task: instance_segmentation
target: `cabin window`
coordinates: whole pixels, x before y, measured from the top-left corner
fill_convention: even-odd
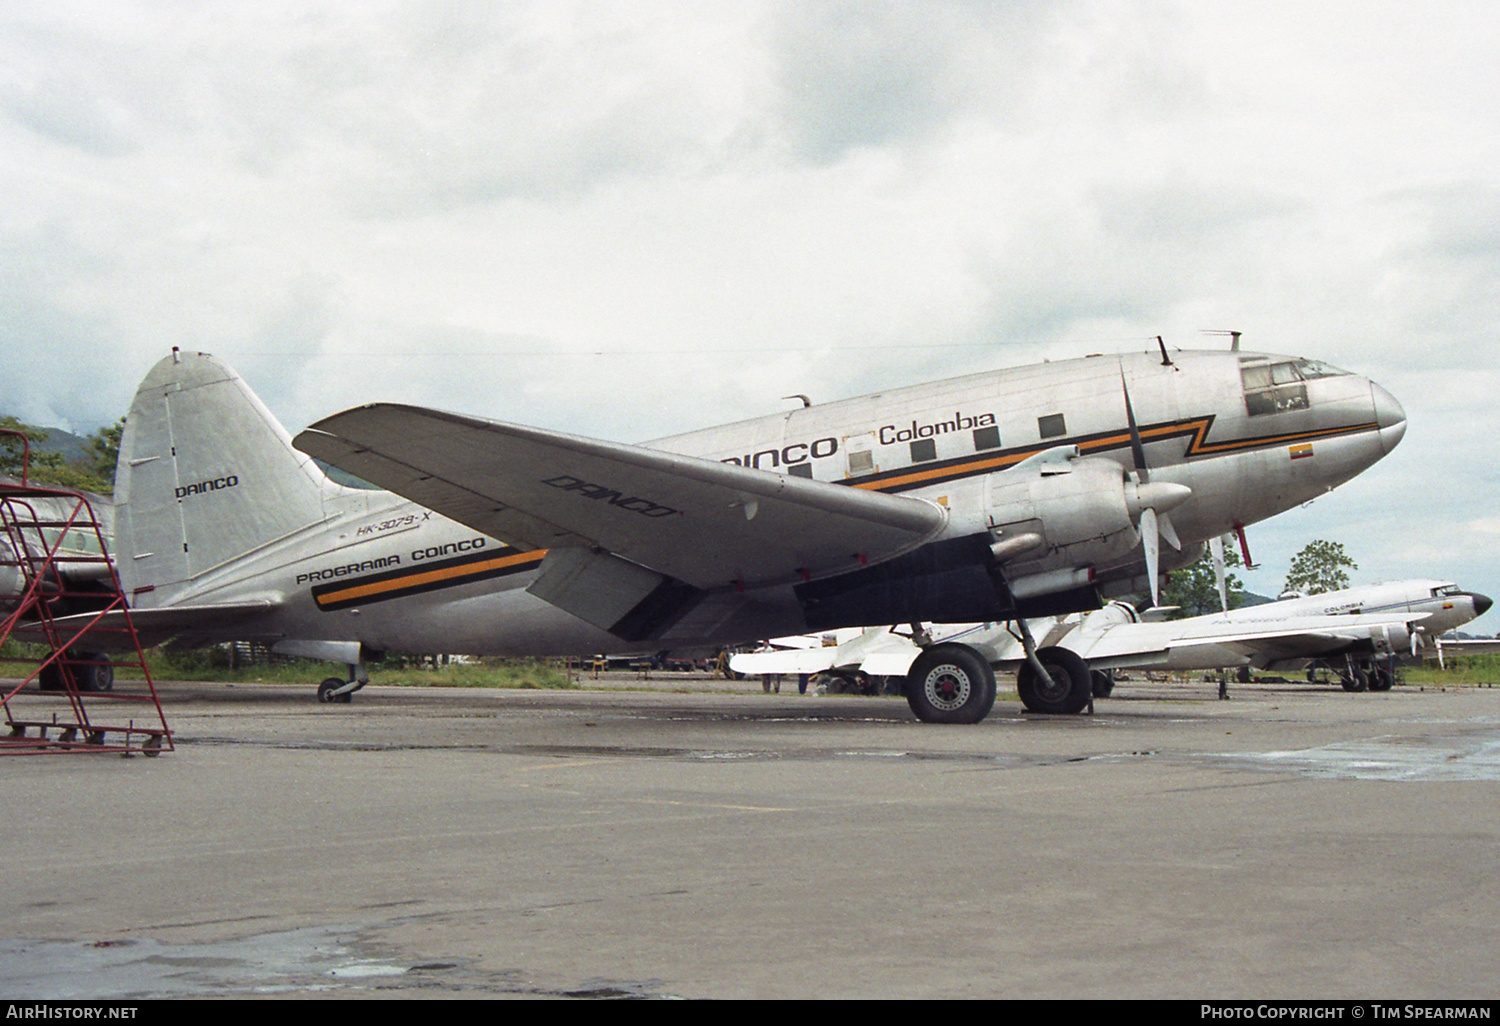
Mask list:
[[[1064,415],[1059,413],[1038,417],[1038,426],[1040,439],[1049,439],[1067,435]]]
[[[813,476],[812,465],[809,463],[801,463],[788,466],[788,475],[811,479]]]
[[[935,440],[929,438],[916,440],[910,443],[911,458],[913,463],[936,460]]]
[[[1242,378],[1248,415],[1255,416],[1295,410],[1307,409],[1309,405],[1306,386],[1296,362],[1273,363],[1266,362],[1242,364]],[[1318,371],[1322,370],[1321,365],[1316,365]]]
[[[848,455],[848,468],[851,475],[870,473],[874,468],[873,453],[869,450],[851,450]]]
[[[977,451],[998,448],[1001,443],[998,426],[988,426],[973,430],[974,446]]]

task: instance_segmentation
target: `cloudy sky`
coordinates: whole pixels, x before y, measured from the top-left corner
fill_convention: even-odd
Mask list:
[[[788,392],[825,399],[1040,359],[1143,349],[1157,333],[1181,348],[1223,346],[1203,329],[1240,329],[1247,348],[1314,356],[1380,380],[1406,405],[1411,428],[1397,453],[1336,493],[1253,529],[1251,589],[1275,593],[1294,551],[1318,536],[1342,542],[1360,566],[1355,582],[1437,575],[1500,598],[1500,479],[1494,455],[1500,387],[1500,19],[1491,3],[976,0],[761,2],[252,3],[0,0],[0,411],[85,433],[122,415],[143,373],[175,345],[226,357],[290,429],[372,399],[410,402],[628,441],[784,409]],[[1496,612],[1474,627],[1500,631]]]

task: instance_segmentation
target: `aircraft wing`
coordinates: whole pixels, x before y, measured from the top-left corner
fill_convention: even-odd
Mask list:
[[[791,674],[814,673],[834,668],[848,672],[860,671],[873,676],[905,676],[921,650],[908,635],[897,633],[889,628],[867,628],[858,635],[836,646],[805,649],[783,649],[734,655],[729,664],[734,671],[747,674]],[[947,641],[980,631],[965,625],[933,625],[934,640]],[[787,639],[779,639],[772,644],[778,644]]]
[[[699,589],[752,586],[828,577],[903,553],[929,540],[946,523],[946,510],[926,500],[866,491],[672,453],[402,405],[378,404],[348,410],[312,425],[293,440],[296,448],[508,544],[544,549],[599,549]]]
[[[1420,621],[1426,614],[1393,616],[1385,614],[1337,614],[1248,621],[1225,621],[1214,618],[1115,625],[1097,633],[1081,629],[1063,643],[1098,669],[1133,667],[1195,669],[1254,662],[1258,666],[1285,660],[1314,658],[1347,650],[1352,643],[1365,642]]]
[[[732,655],[729,668],[735,672],[749,675],[772,674],[811,674],[841,666],[837,649],[833,647],[803,649],[785,649]]]
[[[1439,653],[1444,656],[1460,656],[1483,655],[1500,653],[1500,639],[1448,639],[1438,638],[1435,643]]]

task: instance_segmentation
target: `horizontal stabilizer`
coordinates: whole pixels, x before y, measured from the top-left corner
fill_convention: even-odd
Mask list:
[[[256,614],[270,612],[278,604],[270,600],[255,600],[242,602],[130,610],[129,617],[144,647],[150,647],[181,635],[219,635],[228,629],[235,639],[247,639],[258,636],[245,621]],[[119,651],[133,647],[123,611],[118,609],[102,613],[81,613],[55,619],[53,623],[61,638],[72,640],[70,647],[109,651]],[[30,642],[48,643],[38,624],[16,626],[12,635]]]

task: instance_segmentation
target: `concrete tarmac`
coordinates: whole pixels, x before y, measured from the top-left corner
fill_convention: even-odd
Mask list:
[[[1124,685],[1090,717],[1024,715],[1012,697],[976,727],[915,723],[901,699],[763,694],[759,684],[623,677],[608,690],[555,692],[367,687],[349,706],[318,706],[306,687],[204,684],[161,685],[178,749],[154,759],[72,755],[7,757],[0,989],[7,998],[317,995],[332,997],[1056,997],[1496,999],[1500,994],[1500,688],[1359,693],[1294,685],[1235,686],[1231,701],[1216,701],[1213,685]],[[53,700],[26,695],[12,703],[28,713]]]

